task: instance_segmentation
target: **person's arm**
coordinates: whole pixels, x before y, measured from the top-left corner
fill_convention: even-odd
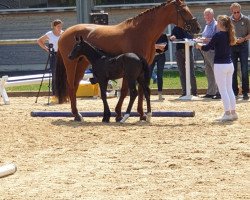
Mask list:
[[[209,43],[205,45],[204,43],[198,43],[195,45],[196,49],[199,49],[204,51],[208,51],[214,47],[215,42],[216,38],[214,37],[213,36]]]
[[[49,49],[46,44],[46,41],[50,40],[49,39],[47,35],[45,35],[41,36],[40,38],[38,38],[37,42],[40,47],[46,51],[49,52]]]

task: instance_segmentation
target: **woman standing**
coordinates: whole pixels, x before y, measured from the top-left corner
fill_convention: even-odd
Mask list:
[[[224,121],[237,120],[238,118],[236,111],[236,101],[234,93],[232,87],[232,79],[234,68],[231,57],[231,46],[235,45],[236,42],[235,31],[234,27],[229,17],[225,15],[220,15],[216,18],[218,23],[217,26],[219,31],[214,35],[209,43],[205,45],[199,43],[195,46],[201,50],[207,51],[214,47],[215,51],[214,64],[214,69],[215,79],[223,102],[224,110],[224,115],[218,121]]]
[[[63,26],[63,22],[59,19],[55,19],[57,20],[52,21],[51,26],[52,30],[47,32],[38,39],[37,42],[40,47],[49,53],[50,65],[50,67],[52,75],[52,96],[53,94],[51,101],[54,102],[56,101],[55,96],[54,98],[56,88],[55,87],[55,69],[56,59],[56,55],[58,48],[58,42],[59,38],[63,32],[62,28]],[[49,44],[47,45],[46,43],[48,42]]]
[[[168,38],[166,34],[161,34],[161,35],[156,42],[155,47],[155,56],[153,62],[150,66],[150,76],[151,78],[156,64],[157,68],[157,83],[158,91],[159,101],[162,101],[166,99],[162,96],[163,84],[163,75],[166,58],[165,53],[168,49]]]

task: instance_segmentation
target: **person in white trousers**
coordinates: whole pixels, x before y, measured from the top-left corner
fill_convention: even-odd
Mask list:
[[[199,43],[195,47],[201,50],[206,51],[212,48],[216,49],[215,50],[214,65],[214,70],[215,78],[222,100],[224,108],[224,112],[223,116],[218,121],[226,121],[237,120],[238,116],[236,112],[236,99],[233,91],[232,84],[232,80],[234,69],[231,56],[231,46],[235,44],[236,42],[235,30],[233,25],[230,19],[227,15],[219,15],[217,18],[217,23],[218,21],[217,28],[220,30],[212,38],[210,42],[206,45]]]

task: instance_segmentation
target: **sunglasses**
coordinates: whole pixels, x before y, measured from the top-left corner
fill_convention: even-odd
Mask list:
[[[241,12],[238,11],[236,11],[232,13],[236,14],[239,14]]]

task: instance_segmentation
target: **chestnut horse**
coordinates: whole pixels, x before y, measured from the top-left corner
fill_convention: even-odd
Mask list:
[[[150,64],[153,60],[155,52],[155,43],[168,24],[174,24],[182,28],[191,33],[199,33],[200,29],[200,25],[194,17],[185,3],[181,0],[170,0],[165,3],[147,10],[135,17],[126,20],[116,25],[79,24],[69,27],[61,36],[58,42],[58,46],[56,70],[56,95],[61,103],[65,102],[69,96],[71,103],[71,109],[76,121],[81,121],[82,117],[77,108],[76,103],[76,92],[78,88],[80,80],[82,79],[85,71],[89,64],[89,61],[84,57],[74,60],[70,60],[68,56],[72,49],[75,43],[75,36],[82,36],[84,40],[85,40],[108,53],[114,55],[118,55],[123,53],[132,52],[142,57]],[[128,91],[128,87],[126,84],[122,84],[121,95],[115,110],[117,114],[116,121],[120,121],[122,118],[121,108]],[[146,118],[143,112],[143,92],[141,87],[139,87],[138,105],[137,110],[140,115],[140,119],[146,120]]]

